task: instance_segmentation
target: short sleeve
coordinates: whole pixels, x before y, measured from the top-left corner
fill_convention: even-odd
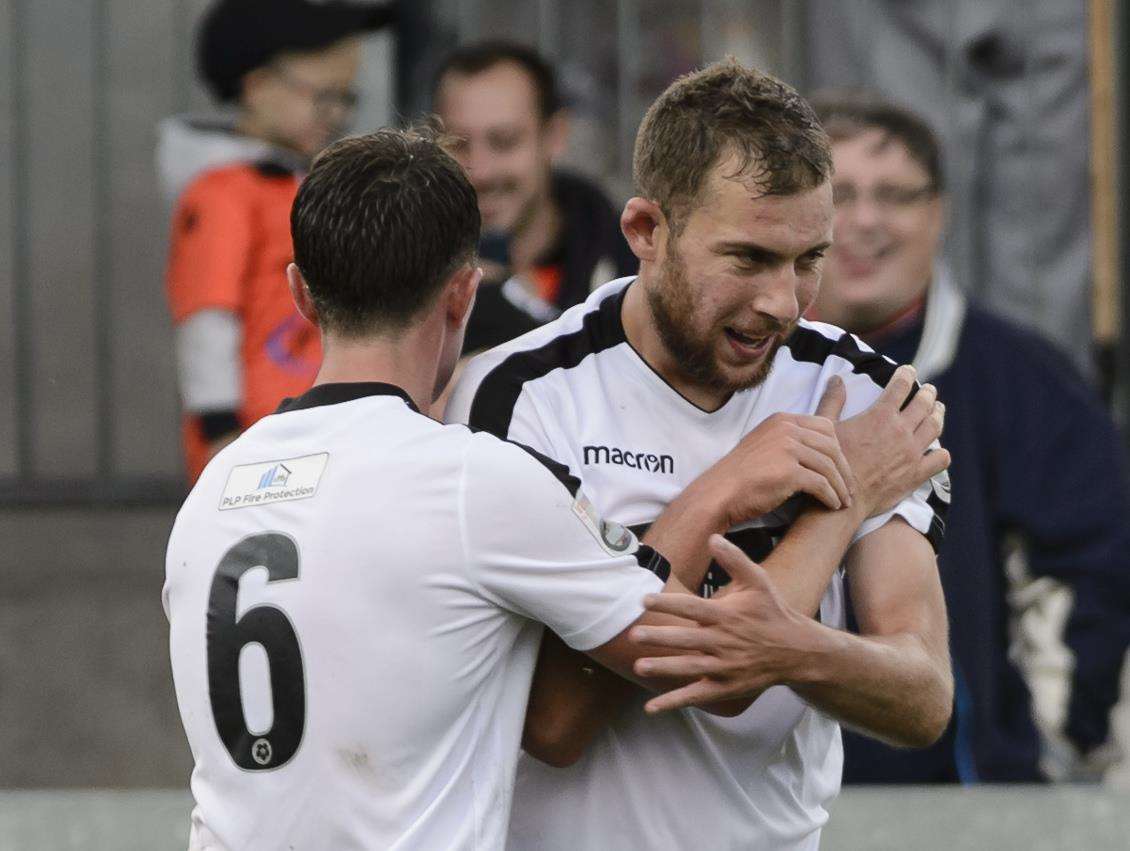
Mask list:
[[[173,321],[178,323],[199,310],[213,308],[236,311],[240,309],[253,239],[252,217],[246,198],[238,192],[229,172],[208,172],[190,184],[182,195],[173,217],[167,277],[167,289]]]
[[[460,515],[465,552],[471,576],[486,597],[503,608],[547,625],[574,649],[585,651],[603,645],[633,623],[643,613],[643,596],[661,590],[662,581],[638,562],[636,537],[622,527],[602,521],[580,491],[579,484],[559,465],[543,462],[522,448],[478,433],[468,443],[460,490]]]
[[[840,331],[842,335],[831,351],[837,357],[829,357],[815,396],[816,401],[821,397],[832,375],[839,375],[844,381],[847,397],[841,417],[846,419],[858,415],[875,403],[898,366],[893,361],[875,352],[851,334]],[[866,535],[884,525],[897,515],[927,538],[935,552],[939,551],[944,535],[944,523],[950,500],[950,485],[948,473],[943,471],[906,496],[889,511],[867,519],[860,527],[853,538],[853,544]],[[931,449],[940,448],[940,443],[935,441]]]

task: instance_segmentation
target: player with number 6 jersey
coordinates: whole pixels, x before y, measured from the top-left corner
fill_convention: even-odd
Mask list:
[[[663,583],[637,563],[636,542],[628,535],[612,537],[576,506],[575,486],[517,446],[463,428],[445,427],[420,414],[403,390],[379,383],[323,383],[256,424],[208,466],[179,515],[169,543],[166,595],[177,694],[195,760],[194,848],[501,848],[528,687],[544,622],[579,651],[605,644],[641,615],[643,596]]]

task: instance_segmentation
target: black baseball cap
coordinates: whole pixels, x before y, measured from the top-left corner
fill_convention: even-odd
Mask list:
[[[218,0],[207,11],[197,32],[197,58],[200,75],[215,97],[223,103],[238,99],[242,77],[254,69],[263,67],[281,52],[318,50],[351,35],[382,28],[394,18],[393,3],[364,3],[333,0],[318,3],[307,0]]]

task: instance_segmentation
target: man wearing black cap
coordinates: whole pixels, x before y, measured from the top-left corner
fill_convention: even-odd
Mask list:
[[[292,258],[288,214],[308,160],[345,129],[357,101],[354,85],[360,60],[360,34],[387,24],[391,13],[384,5],[298,0],[217,0],[205,14],[197,34],[198,71],[214,97],[233,111],[223,119],[171,118],[162,123],[158,165],[166,195],[175,202],[167,284],[176,337],[178,370],[185,413],[184,429],[187,470],[193,481],[213,454],[250,424],[274,409],[282,398],[302,393],[313,379],[320,356],[317,332],[295,310],[287,292],[284,270]]]

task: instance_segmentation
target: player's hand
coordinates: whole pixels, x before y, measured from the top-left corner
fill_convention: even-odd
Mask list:
[[[836,429],[840,445],[850,464],[854,478],[853,491],[859,501],[857,508],[865,518],[889,509],[923,483],[950,466],[950,454],[944,449],[929,449],[943,431],[945,408],[937,399],[937,391],[932,384],[923,384],[910,402],[905,402],[915,386],[916,372],[912,366],[899,366],[879,399],[867,410],[856,416],[838,423]]]
[[[805,662],[806,649],[814,646],[818,638],[813,632],[822,629],[814,620],[802,616],[781,598],[764,569],[746,557],[738,547],[716,534],[710,538],[711,555],[731,576],[727,594],[707,599],[684,594],[656,594],[645,598],[648,611],[665,613],[696,622],[697,626],[636,626],[629,634],[632,641],[685,654],[637,659],[634,668],[638,676],[692,679],[691,683],[651,699],[644,708],[650,713],[740,698],[755,697],[771,686],[792,681]]]
[[[814,415],[779,413],[772,415],[743,438],[739,444],[704,474],[710,485],[720,487],[726,494],[726,514],[731,526],[760,516],[776,508],[798,492],[808,494],[829,508],[835,510],[852,504],[852,495],[849,483],[851,468],[837,440],[834,422],[838,418],[846,397],[842,381],[837,377],[832,379]]]

